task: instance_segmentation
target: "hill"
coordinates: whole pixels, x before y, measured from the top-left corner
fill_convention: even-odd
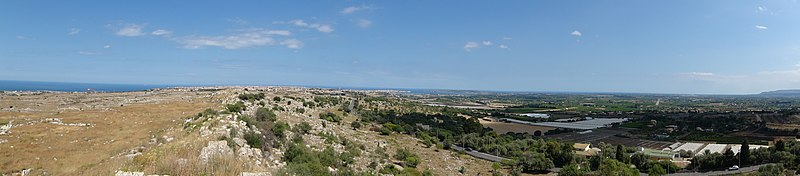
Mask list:
[[[800,97],[800,89],[788,89],[784,90],[779,90],[769,91],[763,92],[757,95],[766,96],[783,96]]]

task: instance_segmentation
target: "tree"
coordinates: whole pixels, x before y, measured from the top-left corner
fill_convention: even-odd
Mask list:
[[[666,175],[666,173],[665,169],[660,166],[661,165],[655,164],[654,165],[650,167],[648,171],[648,175],[653,176],[661,176]]]
[[[645,170],[647,169],[648,162],[649,160],[647,156],[641,153],[634,153],[630,158],[630,163],[636,166],[638,169]]]
[[[769,164],[767,165],[766,165],[759,167],[757,176],[758,175],[761,176],[771,176],[786,175],[782,172],[784,172],[784,168],[782,165],[778,164]]]
[[[627,157],[626,159],[624,149],[622,145],[617,145],[616,149],[615,158],[617,160],[624,163],[627,163]]]
[[[724,165],[722,166],[729,167],[738,163],[737,162],[735,155],[729,147],[723,154],[722,157],[722,161],[721,161]]]
[[[520,158],[519,162],[518,163],[524,171],[543,171],[551,168],[554,167],[552,160],[546,157],[545,154],[532,151],[528,151],[523,154]]]
[[[601,175],[605,175],[626,176],[637,176],[640,174],[637,170],[630,167],[626,164],[613,159],[604,159],[601,165],[600,166],[600,171]]]
[[[775,144],[775,150],[778,151],[785,151],[785,144],[782,140],[778,140]]]
[[[741,165],[747,165],[749,164],[749,160],[750,154],[749,144],[747,140],[744,140],[742,143],[740,150],[740,151],[738,154],[738,155]]]
[[[565,165],[559,173],[558,175],[562,176],[581,176],[586,174],[585,170],[581,169],[578,165],[573,163],[574,164]]]

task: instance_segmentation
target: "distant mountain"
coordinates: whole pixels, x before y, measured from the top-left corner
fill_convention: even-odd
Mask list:
[[[800,97],[800,89],[789,89],[785,90],[779,90],[769,91],[763,92],[757,95],[768,96],[789,96],[796,97],[794,96]]]

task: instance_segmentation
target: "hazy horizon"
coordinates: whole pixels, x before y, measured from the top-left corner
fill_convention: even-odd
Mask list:
[[[317,86],[510,91],[599,92],[686,94],[754,94],[766,91],[800,88],[800,26],[800,3],[794,0],[772,1],[680,1],[506,1],[502,2],[450,1],[425,2],[415,1],[327,1],[310,3],[249,1],[230,3],[139,1],[132,3],[83,1],[0,1],[0,62],[0,80],[117,84],[194,85],[313,85]]]

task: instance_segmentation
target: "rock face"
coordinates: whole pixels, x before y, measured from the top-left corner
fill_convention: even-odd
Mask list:
[[[129,172],[121,171],[117,171],[115,174],[115,176],[144,176],[144,172]]]
[[[202,148],[201,152],[200,157],[203,162],[208,162],[208,160],[215,156],[219,155],[220,156],[232,156],[233,154],[233,150],[228,146],[226,141],[222,140],[223,141],[209,141],[208,145],[206,147]]]
[[[272,175],[266,172],[243,172],[238,176],[269,176]]]

